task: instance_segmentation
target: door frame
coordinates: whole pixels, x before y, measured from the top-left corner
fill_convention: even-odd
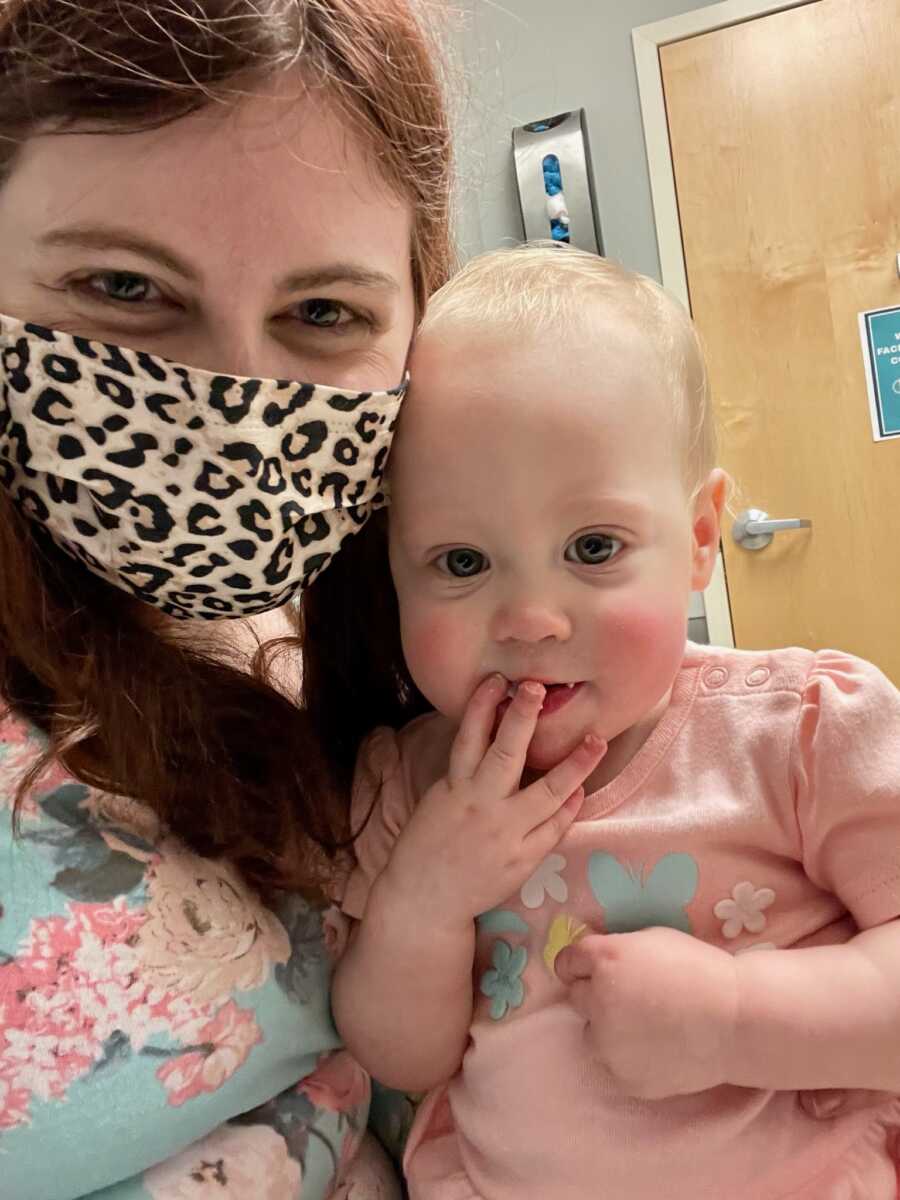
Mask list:
[[[719,3],[632,29],[632,40],[650,181],[654,217],[663,286],[674,295],[690,310],[690,304],[660,59],[660,48],[665,45],[783,11],[819,2],[811,0],[724,0]],[[734,646],[733,628],[722,555],[720,550],[713,578],[703,596],[710,642],[717,645]]]

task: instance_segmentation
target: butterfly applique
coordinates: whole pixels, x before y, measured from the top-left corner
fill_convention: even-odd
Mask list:
[[[605,928],[608,933],[632,932],[655,926],[671,927],[689,934],[693,932],[685,907],[695,896],[699,880],[699,869],[691,854],[673,853],[662,857],[648,874],[625,867],[613,856],[604,852],[593,852],[588,860],[588,877],[592,892],[605,913]]]

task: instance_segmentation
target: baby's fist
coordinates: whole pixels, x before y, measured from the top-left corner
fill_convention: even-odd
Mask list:
[[[556,974],[569,989],[570,1002],[586,1023],[585,1033],[592,1055],[625,1094],[649,1100],[697,1092],[727,1082],[727,1066],[738,1012],[738,984],[731,954],[670,928],[652,928],[632,933],[590,936],[563,950],[556,959]]]

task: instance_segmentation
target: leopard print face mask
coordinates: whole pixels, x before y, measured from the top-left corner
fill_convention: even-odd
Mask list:
[[[0,316],[0,480],[26,518],[43,526],[59,547],[98,576],[176,618],[243,617],[280,606],[318,575],[343,543],[385,500],[381,478],[405,384],[387,392],[360,393],[309,384],[218,375]]]

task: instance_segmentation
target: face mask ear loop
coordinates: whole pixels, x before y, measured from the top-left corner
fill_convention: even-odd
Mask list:
[[[408,383],[410,376],[409,366],[415,342],[415,332],[408,345],[404,362],[403,375],[404,380]]]
[[[386,509],[391,506],[391,493],[389,473],[389,466],[390,456],[389,453],[381,480],[381,490],[383,498],[383,505]],[[402,380],[398,390],[401,396],[401,407],[411,384],[411,377],[408,365],[411,354],[411,345],[407,357]]]

